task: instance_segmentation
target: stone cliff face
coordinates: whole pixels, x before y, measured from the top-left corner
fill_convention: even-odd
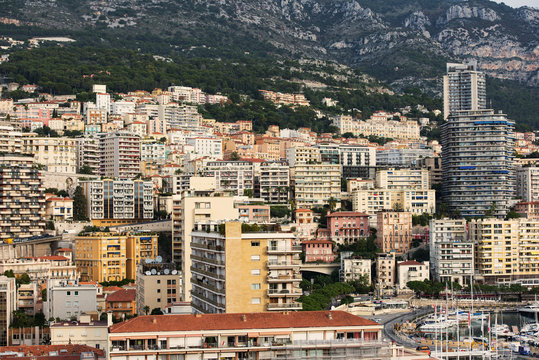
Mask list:
[[[443,63],[447,60],[476,59],[484,71],[493,76],[522,81],[530,85],[539,85],[539,10],[528,8],[515,9],[486,0],[459,1],[451,0],[243,0],[65,0],[3,0],[9,4],[9,16],[46,27],[57,27],[71,29],[110,28],[127,33],[147,33],[168,39],[173,46],[175,33],[193,37],[194,42],[201,33],[222,35],[232,38],[243,33],[288,53],[332,60],[365,69],[384,79],[397,82],[408,79],[437,76],[443,72]],[[241,44],[248,52],[250,44]]]

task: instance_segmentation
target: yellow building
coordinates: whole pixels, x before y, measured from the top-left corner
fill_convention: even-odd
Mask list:
[[[336,199],[336,207],[340,208],[341,188],[341,165],[337,164],[321,163],[323,164],[298,164],[295,168],[295,194],[296,206],[299,208],[306,208],[321,207],[329,203],[330,198]]]
[[[301,310],[301,304],[295,301],[303,294],[299,286],[301,279],[299,271],[301,246],[295,244],[295,236],[291,233],[259,231],[253,226],[245,225],[238,221],[222,223],[196,223],[195,228],[191,234],[192,265],[191,269],[192,277],[192,306],[200,313],[237,313],[292,310]]]
[[[157,234],[111,233],[97,232],[79,236],[75,240],[75,263],[81,274],[81,281],[94,281],[98,282],[109,281],[116,281],[124,279],[135,279],[137,266],[147,258],[155,259],[158,255]]]
[[[474,220],[469,223],[469,238],[475,242],[475,261],[477,270],[484,277],[486,282],[494,283],[507,282],[518,280],[523,284],[537,285],[539,281],[539,220],[533,219],[523,219],[503,220],[490,218],[481,220]]]

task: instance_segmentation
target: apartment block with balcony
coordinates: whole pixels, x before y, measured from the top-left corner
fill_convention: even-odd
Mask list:
[[[239,212],[239,219],[245,222],[268,223],[270,220],[270,209],[271,209],[269,205],[236,205]]]
[[[346,359],[364,359],[368,360],[398,358],[404,360],[429,358],[427,354],[408,352],[399,347],[381,341],[383,326],[372,321],[341,311],[318,311],[308,312],[213,314],[151,316],[141,316],[111,326],[108,339],[109,345],[108,354],[111,360],[130,358],[135,354],[153,358],[164,356],[176,359],[209,359],[214,358],[226,360],[241,359],[305,359],[306,354],[314,358],[322,357],[327,360]]]
[[[535,202],[539,201],[539,167],[534,166],[532,167],[525,167],[517,169],[516,173],[517,183],[517,196],[521,198],[523,202]]]
[[[106,180],[84,181],[80,182],[87,200],[87,212],[90,219],[95,226],[111,226],[115,225],[145,222],[153,220],[154,212],[154,185],[152,181],[134,180],[118,180],[104,179]]]
[[[155,259],[158,253],[157,244],[157,235],[134,233],[111,233],[98,232],[77,236],[75,240],[75,263],[81,274],[81,280],[101,282],[108,281],[117,281],[128,278],[134,280],[136,277],[136,268],[146,259]]]
[[[27,316],[33,316],[36,314],[38,298],[40,297],[40,291],[36,282],[32,282],[28,284],[21,284],[17,290],[17,310],[24,312]]]
[[[426,190],[430,189],[429,178],[429,172],[425,169],[398,169],[390,168],[392,169],[378,170],[376,174],[376,187],[381,189],[418,190]]]
[[[0,346],[7,346],[9,342],[8,335],[13,313],[16,309],[16,283],[15,278],[9,278],[0,274]]]
[[[140,141],[140,136],[127,132],[117,132],[115,133],[108,133],[100,138],[100,172],[101,176],[126,179],[134,179],[140,172],[140,162],[141,158]]]
[[[369,236],[370,232],[369,227],[369,218],[368,214],[357,212],[345,211],[347,212],[334,212],[327,215],[327,227],[330,233],[330,239],[338,244],[351,244],[356,242],[360,239],[363,239]]]
[[[287,204],[289,199],[290,185],[290,171],[289,167],[285,161],[275,161],[273,162],[264,162],[260,164],[260,173],[257,186],[259,197],[269,204]]]
[[[48,279],[73,281],[79,278],[79,273],[77,268],[69,258],[59,255],[49,255],[51,256],[33,257],[28,257],[16,259],[12,258],[0,261],[0,273],[3,273],[8,270],[12,270],[17,277],[23,274],[28,274],[32,282],[35,282],[39,284],[46,284]]]
[[[70,320],[72,317],[77,318],[82,314],[93,314],[97,317],[98,306],[97,302],[98,288],[99,285],[94,283],[80,283],[77,281],[65,281],[49,280],[46,287],[47,291],[46,301],[43,304],[43,311],[46,318],[59,318],[63,320]]]
[[[337,209],[340,205],[341,195],[341,165],[337,164],[329,164],[323,163],[321,164],[300,164],[296,165],[294,178],[295,182],[295,194],[296,206],[299,208],[308,208],[321,207],[328,204],[331,198],[335,200]]]
[[[370,285],[372,275],[371,277],[372,260],[368,259],[360,259],[356,258],[346,257],[341,253],[341,260],[339,272],[340,280],[344,282],[351,281],[359,280],[365,278]]]
[[[90,168],[93,174],[100,174],[100,162],[101,158],[100,147],[100,141],[98,137],[94,136],[87,136],[82,138],[77,139],[77,169],[79,170],[85,166]]]
[[[401,255],[410,249],[412,236],[412,214],[408,212],[386,211],[388,212],[381,212],[377,214],[377,235],[376,244],[384,253],[393,252]]]
[[[396,261],[394,251],[389,253],[383,253],[377,254],[376,263],[376,283],[377,288],[381,290],[382,294],[384,293],[384,289],[393,289],[395,285],[396,279]]]
[[[374,215],[379,212],[399,208],[411,213],[419,215],[425,213],[434,214],[436,210],[435,190],[397,189],[359,189],[352,192],[352,207],[354,211],[363,212],[370,215]]]
[[[211,161],[208,162],[204,172],[206,177],[216,177],[217,190],[222,191],[230,191],[237,195],[246,195],[246,191],[249,190],[254,194],[254,172],[253,163],[246,161]]]
[[[45,201],[40,173],[31,156],[19,155],[14,154],[0,156],[0,195],[1,199],[0,204],[0,240],[5,241],[9,239],[23,239],[42,235],[45,229]]]
[[[181,273],[177,271],[174,263],[158,263],[154,262],[148,263],[143,262],[138,268],[136,279],[136,307],[138,315],[144,315],[146,307],[151,310],[158,308],[164,311],[166,307],[172,304],[179,303],[182,299],[182,277]]]
[[[474,272],[474,242],[468,239],[466,219],[441,219],[439,220],[431,220],[429,226],[429,232],[430,262],[432,278],[437,281],[444,282],[456,282],[463,286],[468,285],[470,281],[470,277]]]
[[[238,222],[211,223],[200,222],[195,224],[195,228],[191,235],[192,265],[191,270],[192,306],[199,313],[226,313],[301,310],[301,304],[295,301],[303,294],[299,284],[301,280],[299,256],[302,247],[295,244],[295,236],[291,233],[254,231],[250,227]]]

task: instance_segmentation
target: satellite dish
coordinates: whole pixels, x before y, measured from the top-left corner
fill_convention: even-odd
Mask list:
[[[164,274],[167,275],[171,272],[170,271],[169,269],[164,269]]]
[[[159,273],[158,271],[157,275],[161,275],[160,271]]]
[[[150,271],[146,271],[145,273],[147,276],[151,275],[151,272]]]
[[[173,270],[172,273],[174,275],[176,275],[178,273],[177,270]]]
[[[150,264],[152,261],[152,259],[148,258],[146,258],[145,261],[146,264]]]
[[[162,257],[161,256],[157,256],[155,260],[157,261],[155,262],[161,263],[162,261]]]
[[[151,272],[152,275],[156,275],[157,273],[156,269],[152,269]]]

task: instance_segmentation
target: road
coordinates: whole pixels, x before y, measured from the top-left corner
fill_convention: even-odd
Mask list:
[[[432,311],[432,307],[424,307],[416,310],[395,314],[386,314],[367,318],[372,319],[379,319],[379,323],[383,324],[384,326],[383,332],[385,337],[399,344],[409,348],[415,349],[418,345],[413,340],[406,341],[399,337],[395,335],[394,330],[394,326],[397,322],[402,323],[415,318],[426,314]]]

